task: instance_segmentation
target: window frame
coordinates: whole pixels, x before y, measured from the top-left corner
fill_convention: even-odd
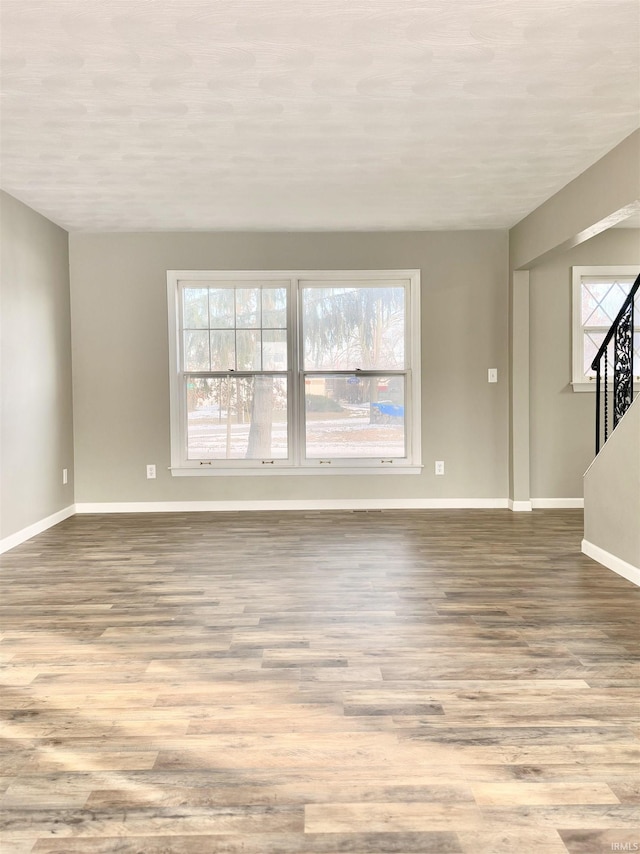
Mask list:
[[[587,266],[575,266],[571,267],[572,275],[572,374],[571,385],[574,392],[596,392],[596,377],[587,378],[584,372],[584,335],[585,325],[582,321],[582,283],[583,277],[592,277],[596,276],[615,279],[622,277],[631,277],[635,279],[638,274],[638,265],[591,265]],[[634,387],[636,391],[640,390],[640,380],[634,377]],[[636,317],[634,327],[636,331],[640,326],[640,317]],[[609,384],[613,389],[611,376]]]
[[[171,476],[270,475],[420,474],[422,470],[421,451],[421,355],[420,326],[420,270],[280,270],[266,271],[244,270],[169,270],[167,276],[170,375],[169,380],[171,451]],[[182,282],[209,283],[223,282],[239,286],[251,281],[266,285],[287,283],[287,343],[288,363],[286,372],[288,406],[287,429],[289,455],[287,459],[187,460],[187,424],[185,375],[219,375],[220,372],[182,372],[182,351],[181,294]],[[310,374],[353,375],[355,371],[323,370],[304,370],[301,331],[302,325],[302,291],[305,282],[327,287],[350,283],[382,287],[402,285],[405,289],[405,365],[402,371],[366,370],[358,371],[358,376],[399,375],[405,376],[405,458],[304,458],[306,420],[305,403],[305,377]],[[233,376],[238,378],[263,374],[284,375],[281,371],[234,371]]]

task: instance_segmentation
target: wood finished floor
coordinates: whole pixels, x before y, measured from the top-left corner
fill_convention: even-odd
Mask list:
[[[580,554],[581,511],[367,512],[77,516],[0,557],[1,761],[2,854],[210,854],[382,854],[503,854],[589,854],[640,849],[640,684],[639,589]]]

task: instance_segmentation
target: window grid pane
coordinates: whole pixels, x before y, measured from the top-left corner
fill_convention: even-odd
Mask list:
[[[287,326],[287,293],[286,288],[265,288],[262,289],[262,329],[279,329],[284,330]]]
[[[183,313],[183,325],[185,329],[191,329],[208,328],[209,298],[209,292],[207,288],[190,288],[184,290]]]
[[[261,310],[260,289],[256,288],[235,288],[236,328],[259,328],[261,324]]]
[[[209,325],[211,329],[226,329],[235,327],[235,316],[234,293],[232,289],[226,288],[220,288],[216,289],[208,288],[209,300]]]
[[[252,329],[236,329],[235,335],[236,347],[236,370],[243,371],[259,371],[262,369],[261,358],[261,343],[260,330]]]
[[[186,330],[184,333],[184,367],[185,371],[198,372],[207,371],[211,370],[209,352],[209,330]]]
[[[211,371],[227,371],[231,369],[235,369],[236,355],[235,332],[231,329],[212,329],[209,334],[210,336],[210,355]]]

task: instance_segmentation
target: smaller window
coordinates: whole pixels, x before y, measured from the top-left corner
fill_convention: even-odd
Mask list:
[[[630,266],[590,266],[572,268],[573,290],[572,308],[573,320],[573,360],[572,383],[573,391],[595,391],[596,374],[591,365],[638,274],[638,268]],[[635,298],[634,319],[634,383],[640,383],[640,293]],[[609,346],[609,378],[612,379],[613,359],[613,341]]]

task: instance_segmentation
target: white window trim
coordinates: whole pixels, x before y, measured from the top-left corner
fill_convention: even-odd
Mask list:
[[[420,270],[360,270],[214,271],[172,270],[167,272],[168,323],[170,369],[169,373],[171,450],[171,476],[225,476],[378,475],[418,474],[422,473],[421,450],[421,350],[420,327]],[[406,459],[381,460],[371,459],[332,459],[329,465],[318,459],[301,460],[297,459],[265,461],[257,460],[217,460],[202,464],[198,461],[186,461],[184,451],[184,430],[185,418],[180,367],[180,326],[179,283],[185,279],[192,281],[248,281],[258,279],[263,282],[288,280],[293,294],[302,280],[322,282],[348,281],[381,284],[400,280],[409,281],[406,327],[409,345],[406,354],[407,380],[405,406],[410,415],[406,430]],[[298,362],[291,357],[298,352],[299,307],[296,299],[289,299],[289,380],[294,412],[299,412],[299,399],[304,393],[304,374],[300,367],[295,374],[292,366]],[[299,418],[296,423],[289,424],[290,448],[293,430],[298,432],[294,445],[301,449],[303,424]]]
[[[610,276],[614,278],[622,276],[632,276],[636,278],[639,271],[637,265],[599,265],[595,266],[572,266],[572,379],[571,384],[574,392],[587,392],[596,393],[596,378],[586,379],[583,370],[583,326],[581,318],[581,285],[583,276]],[[640,391],[640,381],[634,381],[634,391]],[[612,383],[608,384],[612,390]]]

